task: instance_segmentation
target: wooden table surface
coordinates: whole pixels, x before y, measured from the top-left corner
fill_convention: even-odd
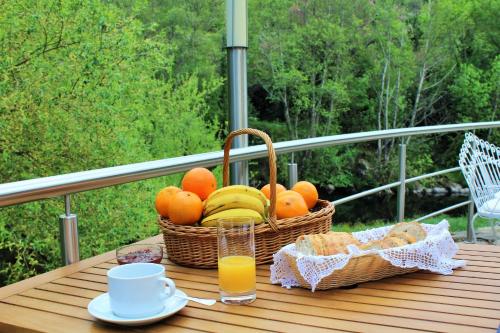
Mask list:
[[[259,266],[257,272],[257,300],[249,306],[228,306],[221,303],[208,307],[191,302],[177,314],[152,325],[132,328],[108,325],[95,320],[87,311],[87,306],[91,299],[107,291],[106,270],[116,265],[114,251],[104,254],[4,287],[0,289],[0,332],[11,332],[197,332],[330,332],[334,331],[363,332],[406,332],[410,331],[461,332],[496,332],[500,324],[500,246],[461,244],[457,259],[465,259],[469,262],[465,268],[457,270],[450,276],[419,272],[375,282],[364,283],[353,289],[348,289],[311,292],[301,288],[287,289],[269,283],[269,266]],[[217,271],[181,267],[164,260],[168,276],[174,280],[179,288],[192,296],[212,298],[218,298]],[[143,242],[163,242],[159,235]]]

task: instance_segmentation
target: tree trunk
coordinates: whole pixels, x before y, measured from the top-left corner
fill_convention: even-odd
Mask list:
[[[384,122],[384,128],[385,130],[389,129],[389,112],[390,92],[390,71],[388,71],[387,76],[387,82],[385,91],[385,95]],[[387,163],[389,157],[388,154],[388,148],[386,143],[384,143],[384,162]],[[387,66],[390,66],[390,56],[387,62]]]
[[[381,122],[381,116],[383,103],[383,99],[385,87],[385,78],[387,70],[387,65],[388,67],[387,61],[385,61],[384,68],[383,70],[381,84],[381,88],[379,96],[379,103],[377,117],[377,130],[381,130],[382,125]],[[382,142],[379,138],[378,142],[377,155],[377,157],[379,161],[381,160],[382,148]]]
[[[398,104],[400,86],[401,70],[399,67],[397,78],[395,90],[394,103],[393,123],[392,126],[393,128],[397,128],[397,118],[399,111],[399,102]],[[392,150],[394,146],[395,142],[395,138],[392,138],[390,146],[390,150]]]
[[[425,79],[427,67],[426,68],[426,63],[424,62],[420,71],[419,83],[418,85],[417,92],[415,98],[414,105],[412,111],[409,127],[414,127],[415,125],[416,116],[418,111],[419,106],[419,102],[421,97],[422,90]],[[406,137],[406,144],[408,144],[410,140],[409,136],[407,139]]]

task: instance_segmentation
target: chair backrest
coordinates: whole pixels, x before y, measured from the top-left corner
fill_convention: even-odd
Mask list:
[[[469,187],[474,202],[479,210],[488,201],[495,198],[495,194],[500,192],[500,149],[494,145],[483,140],[471,133],[466,133],[464,142],[459,155],[459,165]]]

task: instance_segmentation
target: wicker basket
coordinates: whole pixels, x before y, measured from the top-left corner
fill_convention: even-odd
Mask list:
[[[377,280],[397,275],[419,271],[419,268],[404,268],[393,266],[390,262],[385,260],[376,254],[370,254],[351,258],[346,266],[339,270],[335,270],[332,274],[323,278],[320,283],[316,286],[315,290],[324,290],[346,286],[350,286],[364,282]],[[311,289],[311,285],[305,281],[298,269],[296,262],[296,258],[287,254],[288,263],[301,287]]]
[[[276,156],[271,140],[267,134],[261,131],[253,129],[241,129],[230,133],[226,140],[224,148],[223,181],[223,186],[229,186],[229,153],[232,141],[235,136],[246,134],[251,134],[261,137],[267,146],[270,172],[269,180],[271,193],[268,222],[255,226],[255,233],[256,261],[258,265],[272,262],[273,256],[282,246],[294,242],[298,236],[304,234],[325,233],[329,231],[331,226],[334,207],[330,202],[319,199],[317,205],[307,215],[298,217],[276,220]],[[158,221],[163,235],[169,260],[181,265],[200,268],[217,268],[217,227],[188,226],[176,225],[172,223],[166,218],[159,217]]]

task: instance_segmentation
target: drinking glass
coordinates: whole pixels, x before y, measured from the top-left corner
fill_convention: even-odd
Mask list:
[[[226,304],[234,304],[239,305],[251,303],[256,299],[256,271],[255,256],[254,233],[254,220],[251,218],[218,219],[218,268],[219,288],[222,302]]]

